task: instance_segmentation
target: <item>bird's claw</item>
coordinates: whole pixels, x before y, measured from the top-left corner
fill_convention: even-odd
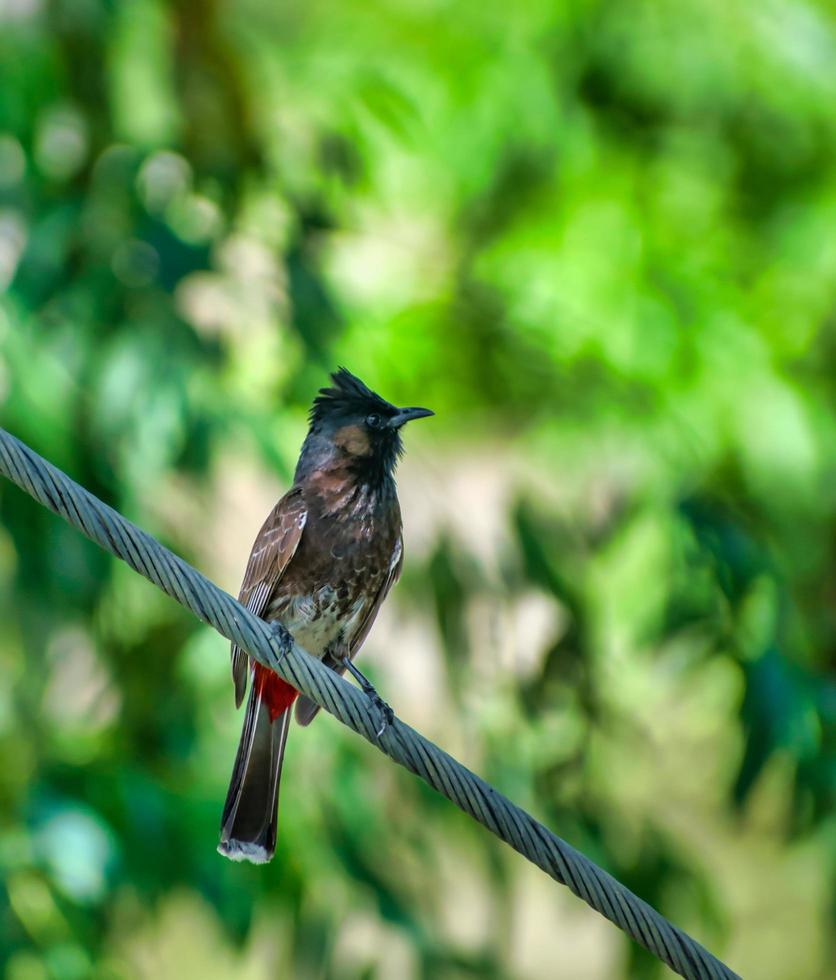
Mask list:
[[[292,637],[286,628],[279,622],[270,622],[269,624],[272,636],[279,648],[278,654],[271,657],[272,662],[271,666],[275,669],[280,666],[292,648]]]
[[[389,726],[393,724],[395,716],[393,710],[390,705],[381,698],[372,684],[366,680],[360,685],[364,693],[381,716],[381,721],[379,729],[375,733],[375,738],[380,738]]]
[[[380,727],[376,733],[376,738],[380,738],[384,733],[388,727],[392,725],[395,717],[394,712],[390,705],[381,698],[373,688],[371,692],[366,692],[372,703],[381,715],[381,722]]]
[[[381,698],[372,684],[356,667],[349,656],[345,656],[342,661],[345,668],[355,679],[363,692],[381,716],[381,724],[374,737],[380,738],[389,726],[393,725],[395,714],[391,707]]]

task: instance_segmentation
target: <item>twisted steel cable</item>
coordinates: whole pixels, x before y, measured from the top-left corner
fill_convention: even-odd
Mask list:
[[[397,718],[378,738],[379,710],[355,687],[300,648],[282,626],[261,621],[211,581],[4,430],[0,428],[0,473],[146,578],[261,663],[271,669],[401,765],[419,777],[629,935],[683,977],[693,980],[738,980],[737,975],[694,940],[608,874],[456,760]]]

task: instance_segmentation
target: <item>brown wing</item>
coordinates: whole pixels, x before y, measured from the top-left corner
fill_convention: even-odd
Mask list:
[[[297,549],[307,518],[307,509],[301,488],[292,488],[276,505],[264,523],[256,538],[249,559],[238,599],[256,616],[261,616]],[[240,706],[246,691],[248,671],[248,654],[233,643],[231,649],[232,672],[235,689],[236,708]]]
[[[350,645],[349,656],[353,659],[365,640],[370,630],[382,604],[391,588],[400,576],[403,562],[403,545],[402,536],[399,536],[393,551],[387,576],[360,625]],[[297,722],[302,726],[309,725],[320,709],[319,705],[302,694],[297,701],[295,712]],[[326,665],[340,674],[344,673],[346,667],[326,656],[323,661]]]

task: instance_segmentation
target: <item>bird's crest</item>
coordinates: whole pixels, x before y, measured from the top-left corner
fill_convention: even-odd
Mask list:
[[[322,387],[313,403],[310,413],[311,424],[336,416],[358,414],[363,415],[372,412],[387,414],[396,412],[395,407],[374,392],[361,380],[344,367],[340,367],[337,371],[331,374],[332,387]]]

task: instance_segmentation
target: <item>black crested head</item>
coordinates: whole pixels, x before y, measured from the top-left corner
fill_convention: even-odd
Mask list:
[[[386,401],[366,386],[364,382],[344,367],[331,374],[332,386],[320,388],[309,414],[311,428],[328,421],[351,417],[364,416],[376,411],[384,416],[393,416],[398,410],[395,406]]]
[[[397,460],[403,451],[400,429],[409,420],[432,415],[432,411],[421,408],[399,408],[381,397],[345,368],[341,367],[331,375],[332,386],[320,388],[310,411],[310,427],[297,468],[296,476],[297,482],[313,470],[339,462],[348,462],[351,470],[359,481],[376,489],[393,483],[393,474]]]

